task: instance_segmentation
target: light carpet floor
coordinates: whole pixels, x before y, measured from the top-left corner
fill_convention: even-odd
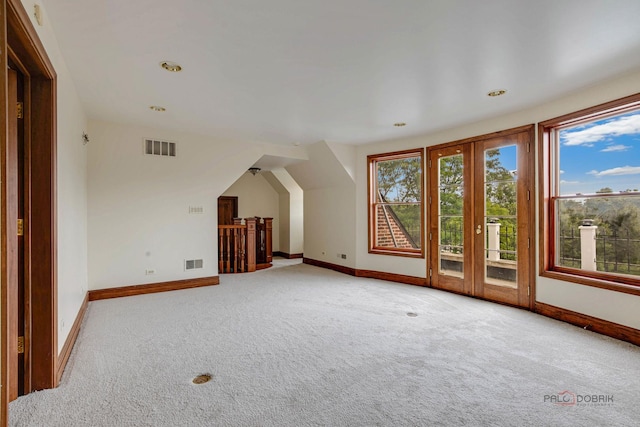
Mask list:
[[[10,426],[495,426],[640,426],[640,348],[528,312],[427,288],[353,277],[301,263],[254,273],[222,276],[218,286],[92,302],[59,388],[25,395],[10,405]],[[613,399],[604,406],[583,403],[564,407],[544,400],[567,390],[578,397],[601,395]],[[205,373],[213,375],[210,383],[193,385],[193,377]]]

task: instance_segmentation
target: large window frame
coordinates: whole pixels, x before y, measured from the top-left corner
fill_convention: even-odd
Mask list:
[[[542,122],[538,123],[539,185],[539,265],[541,276],[564,281],[637,295],[640,295],[640,278],[597,271],[588,271],[578,268],[573,268],[557,265],[556,258],[556,242],[557,224],[555,208],[557,201],[567,197],[561,196],[559,191],[560,174],[558,153],[559,147],[559,132],[564,129],[626,113],[640,108],[640,93],[571,113]]]
[[[406,150],[380,154],[369,155],[367,158],[368,166],[368,231],[369,253],[417,258],[424,258],[425,254],[425,217],[424,206],[425,182],[424,152],[423,148]],[[377,185],[378,181],[377,164],[381,162],[393,160],[400,160],[415,157],[420,157],[420,200],[416,202],[379,202],[377,195],[378,190]],[[419,225],[420,229],[420,248],[401,248],[389,246],[380,246],[376,244],[378,242],[376,217],[379,207],[383,205],[388,206],[399,205],[419,205],[420,217]]]

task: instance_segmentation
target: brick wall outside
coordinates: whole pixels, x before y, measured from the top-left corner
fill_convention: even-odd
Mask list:
[[[397,219],[390,209],[386,210],[387,215],[385,216],[385,208],[379,205],[377,215],[377,246],[381,247],[414,248],[415,248],[406,234],[403,228],[399,226]],[[395,244],[391,234],[395,237]]]

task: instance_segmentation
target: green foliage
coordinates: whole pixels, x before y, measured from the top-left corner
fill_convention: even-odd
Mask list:
[[[495,218],[501,223],[501,236],[500,249],[504,251],[516,251],[516,218],[517,212],[516,185],[515,176],[500,163],[500,149],[486,150],[485,167],[485,209],[487,218]],[[460,251],[454,247],[463,245],[463,207],[464,203],[463,184],[463,155],[455,155],[439,159],[439,169],[441,230],[440,243],[447,246],[451,245],[450,251],[454,253]],[[501,253],[502,259],[515,259],[515,254]]]
[[[421,224],[420,205],[394,205],[390,207],[409,235],[417,247],[419,248],[421,243],[421,231],[420,222]]]
[[[377,162],[377,177],[378,189],[384,201],[391,202],[420,202],[422,191],[422,178],[421,157],[413,157],[404,159],[390,160]]]
[[[420,204],[422,196],[422,157],[413,157],[402,159],[390,160],[377,162],[377,180],[380,202],[395,203],[389,206],[418,248],[420,247],[422,230],[421,225]]]
[[[566,266],[580,268],[580,242],[578,228],[584,219],[592,219],[597,227],[596,252],[596,260],[599,271],[611,271],[626,274],[640,275],[640,197],[635,195],[617,195],[613,197],[595,197],[580,199],[563,199],[558,202],[558,212],[560,264]],[[596,194],[604,194],[613,193],[610,188],[602,188]]]
[[[501,259],[510,260],[516,260],[515,254],[506,251],[516,251],[517,247],[517,188],[515,176],[500,163],[500,153],[499,149],[486,150],[485,163],[485,209],[486,215],[489,220],[495,218],[501,224],[500,233],[500,250],[505,252],[501,252]]]
[[[457,253],[461,253],[463,244],[463,200],[464,194],[463,189],[464,179],[463,175],[464,169],[462,155],[455,155],[439,159],[439,197],[441,221],[440,226],[440,245],[449,246],[448,252]]]

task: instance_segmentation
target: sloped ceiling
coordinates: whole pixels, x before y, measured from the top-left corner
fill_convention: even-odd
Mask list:
[[[355,186],[354,180],[349,174],[341,162],[326,142],[322,141],[308,146],[308,150],[309,160],[292,165],[285,168],[298,185],[305,191],[320,188],[326,188],[344,186]]]

